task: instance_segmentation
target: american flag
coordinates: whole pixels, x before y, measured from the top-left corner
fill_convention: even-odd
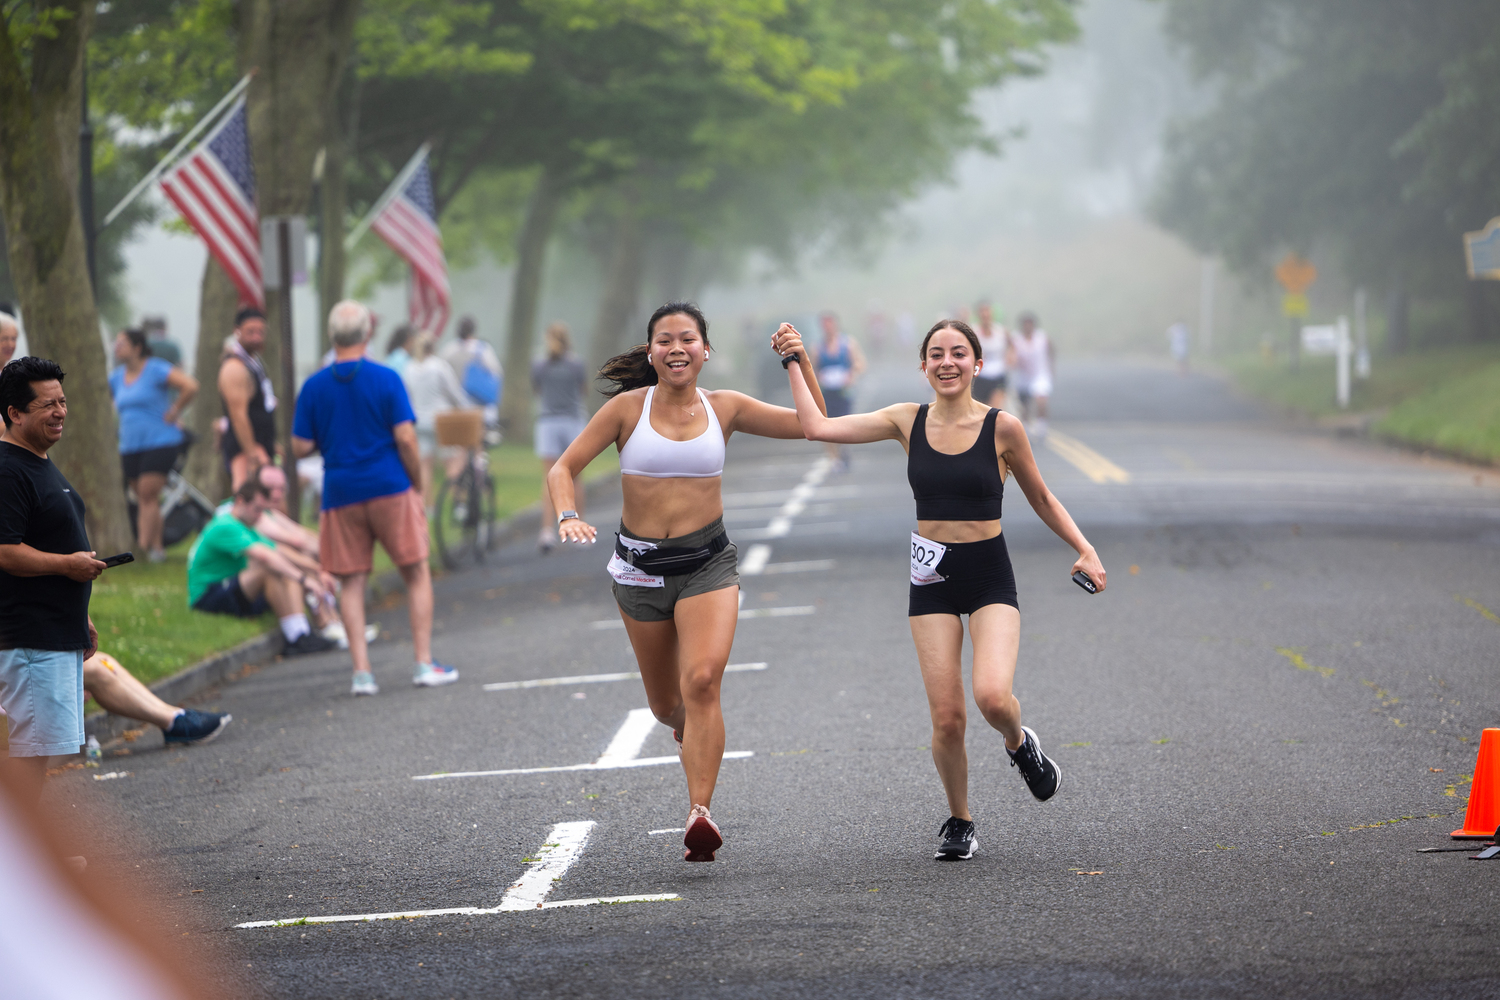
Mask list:
[[[371,228],[410,264],[412,286],[409,301],[410,320],[415,329],[440,336],[449,316],[450,294],[445,256],[443,250],[429,168],[424,150],[418,164],[402,187],[389,200],[371,223]]]
[[[194,230],[204,239],[212,256],[220,263],[239,291],[242,302],[264,307],[258,220],[245,99],[240,100],[189,156],[162,177],[161,184],[164,193]]]

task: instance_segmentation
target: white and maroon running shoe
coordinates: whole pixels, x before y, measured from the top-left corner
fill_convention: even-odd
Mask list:
[[[712,820],[708,808],[694,804],[688,816],[684,838],[685,850],[684,860],[688,862],[711,862],[715,860],[715,851],[723,845],[723,839],[719,829]]]

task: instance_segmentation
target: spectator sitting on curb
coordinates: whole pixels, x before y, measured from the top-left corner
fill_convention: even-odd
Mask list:
[[[189,554],[187,578],[189,604],[194,610],[240,617],[258,617],[271,608],[277,613],[289,656],[322,652],[333,648],[337,643],[313,632],[303,608],[304,588],[318,599],[320,625],[332,618],[322,599],[333,587],[333,579],[319,570],[315,562],[290,546],[278,550],[276,543],[250,525],[257,524],[269,500],[268,491],[260,479],[251,476],[237,489],[230,513],[217,515],[204,529]]]
[[[84,502],[47,455],[61,441],[68,405],[61,385],[66,373],[53,361],[35,357],[17,358],[0,371],[0,409],[6,429],[0,441],[0,707],[6,712],[9,731],[9,766],[29,805],[40,799],[48,756],[76,754],[84,742],[82,662],[97,651],[98,636],[88,615],[92,583],[106,567],[88,545]]]
[[[297,551],[315,564],[319,557],[319,538],[318,533],[292,520],[285,512],[285,499],[287,483],[285,472],[278,466],[267,464],[257,470],[256,476],[266,489],[268,502],[257,521],[249,526],[273,541],[284,554],[290,549]],[[326,619],[326,624],[320,624],[319,634],[335,642],[342,651],[350,648],[344,626],[337,613],[333,592],[325,592],[323,603],[327,610],[319,619]],[[374,641],[381,633],[378,625],[368,625],[365,632],[367,642]],[[216,514],[230,514],[234,504],[234,498],[229,498],[216,509]]]
[[[121,717],[150,723],[163,729],[165,744],[195,745],[208,742],[218,736],[233,718],[227,713],[203,712],[169,705],[125,669],[114,657],[100,651],[83,662],[83,687],[104,710]]]
[[[414,685],[436,686],[455,682],[458,671],[432,660],[433,593],[429,565],[429,531],[424,506],[414,484],[420,483],[420,461],[414,413],[400,375],[373,361],[366,365],[365,349],[372,323],[368,308],[358,302],[346,299],[331,309],[327,326],[337,356],[334,363],[307,378],[297,400],[293,425],[293,449],[299,458],[321,450],[326,468],[319,529],[321,562],[342,581],[342,611],[353,663],[353,695],[377,694],[365,640],[365,589],[377,538],[398,568],[406,586],[415,660]]]

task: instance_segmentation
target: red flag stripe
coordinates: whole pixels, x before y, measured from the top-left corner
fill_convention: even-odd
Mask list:
[[[219,234],[212,220],[198,213],[196,202],[185,200],[175,187],[164,184],[163,191],[183,216],[204,239],[210,253],[222,265],[242,296],[260,306],[265,305],[259,272],[258,260],[252,265],[245,260],[238,248]]]
[[[234,242],[247,259],[259,257],[259,246],[258,233],[246,228],[236,214],[218,198],[199,171],[193,169],[198,158],[194,157],[182,168],[175,172],[175,181],[185,187],[202,209],[214,219],[219,229],[226,237]]]

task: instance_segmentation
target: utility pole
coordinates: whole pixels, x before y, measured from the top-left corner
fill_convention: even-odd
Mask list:
[[[79,140],[79,175],[78,206],[84,239],[87,267],[92,290],[97,302],[98,290],[96,267],[96,237],[93,168],[93,132],[90,120],[87,69],[87,54],[85,49],[81,79],[81,106]]]

